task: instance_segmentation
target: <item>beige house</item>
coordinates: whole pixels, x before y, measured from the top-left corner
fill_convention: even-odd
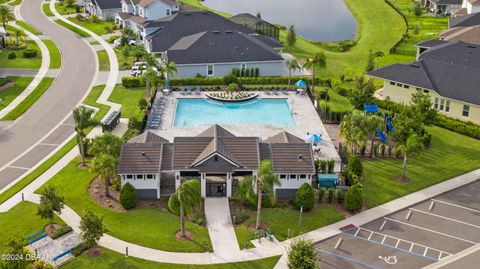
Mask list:
[[[368,73],[369,76],[384,80],[384,87],[377,93],[382,99],[391,100],[395,102],[408,104],[411,100],[411,96],[415,91],[419,90],[429,94],[435,109],[449,117],[480,124],[480,46],[462,42],[432,42],[436,44],[428,48],[425,43],[421,44],[425,48],[419,55],[417,61],[405,64],[395,64],[374,70]]]

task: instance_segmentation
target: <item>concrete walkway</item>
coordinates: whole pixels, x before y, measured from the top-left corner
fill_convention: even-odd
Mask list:
[[[5,76],[22,76],[33,77],[37,75],[38,74],[38,70],[30,69],[25,69],[5,68],[0,68],[0,77]],[[57,77],[61,69],[50,69],[46,72],[45,77],[53,77],[51,78]]]
[[[207,221],[207,226],[212,244],[214,253],[218,256],[226,260],[240,256],[240,250],[231,218],[228,199],[225,197],[209,197],[205,199],[205,213]]]

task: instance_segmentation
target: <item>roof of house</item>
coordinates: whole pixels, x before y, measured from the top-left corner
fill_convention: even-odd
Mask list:
[[[245,170],[250,171],[257,170],[261,161],[267,159],[272,161],[273,171],[277,173],[314,173],[314,168],[311,144],[304,141],[288,133],[281,133],[262,143],[258,137],[237,137],[219,125],[213,125],[196,137],[175,137],[173,143],[164,142],[158,143],[127,143],[122,146],[121,159],[118,171],[119,174],[150,173],[157,173],[161,171],[184,170],[190,170],[206,172],[223,172],[235,170]],[[216,165],[208,162],[212,157],[221,158],[231,166]],[[141,141],[146,139],[139,138],[134,141]]]
[[[472,44],[480,45],[480,25],[476,25],[478,26],[464,27],[457,27],[448,29],[442,32],[440,35],[441,38],[446,41],[463,41]]]
[[[149,130],[148,130],[143,133],[129,140],[128,139],[128,143],[168,143],[170,142],[166,139],[154,133]]]
[[[119,9],[122,7],[121,2],[120,0],[91,0],[94,1],[97,5],[97,6],[101,8],[102,10],[105,9]]]
[[[285,46],[278,41],[273,38],[270,37],[265,35],[257,34],[251,34],[251,36],[259,40],[273,48],[282,48]]]
[[[172,0],[137,0],[136,3],[136,4],[145,8],[146,8],[159,1],[160,1],[170,6],[178,5],[178,3],[176,1]]]
[[[480,84],[480,46],[476,46],[463,42],[450,42],[445,44],[434,47],[421,54],[418,61],[405,64],[396,64],[377,69],[368,73],[371,76],[432,90],[445,97],[469,103],[480,105],[480,91],[477,89]]]
[[[464,0],[430,0],[430,2],[432,2],[438,5],[461,5],[463,1]]]
[[[227,62],[273,61],[279,61],[283,59],[273,48],[253,36],[235,31],[206,31],[187,36],[181,38],[168,49],[168,60],[180,64],[216,63]]]
[[[177,13],[158,20],[150,21],[144,23],[144,28],[155,27],[160,28],[146,38],[151,41],[151,48],[152,52],[163,52],[170,48],[174,44],[183,37],[199,33],[205,31],[214,31],[212,30],[223,31],[228,30],[237,31],[245,33],[255,33],[252,29],[211,12],[201,11],[181,11]]]
[[[446,42],[447,41],[439,40],[424,40],[426,41],[422,41],[416,44],[417,47],[431,48],[432,47],[440,45]]]
[[[480,0],[467,0],[468,2],[474,5],[480,5]]]
[[[449,28],[458,27],[467,27],[471,26],[480,25],[480,12],[476,12],[478,13],[473,13],[468,15],[462,16],[458,16],[450,18],[448,22]]]

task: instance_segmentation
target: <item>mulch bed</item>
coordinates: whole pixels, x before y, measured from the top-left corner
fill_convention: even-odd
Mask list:
[[[47,232],[48,236],[51,237],[52,237],[52,236],[58,228],[62,227],[61,225],[53,223],[54,224],[52,224],[45,226],[45,232]]]
[[[253,224],[248,225],[248,230],[251,232],[255,232],[257,231],[256,227],[256,223],[251,223]],[[259,226],[259,230],[266,230],[268,229],[268,225],[263,223],[262,222]]]
[[[194,238],[192,233],[188,231],[185,231],[185,236],[182,237],[181,233],[182,232],[178,231],[177,232],[175,235],[176,240],[184,241],[187,240],[192,241],[193,239]]]
[[[77,164],[76,168],[80,170],[88,169],[90,166],[91,165],[87,162],[86,161],[84,165],[81,161],[79,164]]]
[[[91,182],[88,188],[88,192],[90,196],[96,203],[105,208],[120,212],[127,212],[122,206],[119,201],[120,201],[119,196],[119,192],[111,187],[109,188],[109,192],[110,196],[108,197],[105,196],[105,184],[103,180],[99,175]]]
[[[100,256],[102,254],[101,251],[101,247],[97,246],[91,248],[86,251],[89,257],[94,258]]]
[[[396,176],[395,178],[397,182],[401,183],[401,184],[405,185],[409,184],[410,181],[409,180],[406,176],[406,178],[402,178],[401,176]]]

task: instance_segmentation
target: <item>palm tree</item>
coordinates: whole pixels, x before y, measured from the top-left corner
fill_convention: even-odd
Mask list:
[[[144,78],[146,82],[146,86],[145,97],[148,98],[151,96],[152,96],[151,87],[152,89],[151,85],[155,85],[155,89],[156,89],[159,79],[157,74],[153,68],[149,66],[146,71],[144,75],[143,73],[143,78]]]
[[[321,68],[325,68],[326,66],[326,57],[324,53],[322,52],[318,52],[314,54],[313,57],[307,59],[306,64],[305,62],[304,67],[310,68],[311,66],[312,70],[312,92],[314,89],[316,68],[320,69]]]
[[[357,110],[353,110],[352,112],[345,115],[340,124],[340,133],[345,139],[346,144],[351,148],[351,152],[354,153],[357,147],[365,144],[365,142],[368,138],[368,129],[366,126],[365,114],[361,111]]]
[[[272,164],[270,160],[263,160],[260,165],[258,175],[256,180],[257,202],[257,210],[256,229],[258,230],[260,225],[260,221],[262,202],[262,198],[264,192],[268,198],[273,202],[275,198],[274,185],[280,185],[280,182],[276,174],[273,173],[272,168]]]
[[[166,75],[166,81],[169,86],[169,80],[170,76],[173,76],[177,71],[176,65],[175,62],[170,62],[167,61],[163,62],[162,68],[164,71]]]
[[[170,197],[168,202],[168,206],[171,211],[179,214],[180,218],[180,228],[181,236],[185,238],[185,222],[184,217],[192,213],[193,209],[199,207],[202,201],[200,193],[200,183],[198,179],[191,179],[183,182],[180,187],[176,189],[175,193]]]
[[[0,18],[2,21],[3,27],[6,31],[6,23],[11,21],[15,21],[15,17],[13,13],[7,6],[1,5],[0,6]]]
[[[406,140],[405,142],[398,145],[397,146],[397,150],[398,150],[402,153],[403,157],[402,173],[401,177],[404,181],[406,178],[407,158],[407,156],[413,154],[417,152],[421,149],[422,145],[422,144],[417,134],[411,134]]]
[[[253,189],[254,180],[252,176],[248,176],[243,179],[243,180],[239,181],[239,182],[234,195],[234,198],[240,202],[245,203],[249,203],[247,204],[253,205],[255,204],[256,196],[256,195]]]
[[[373,152],[374,148],[374,144],[375,132],[377,129],[381,129],[383,124],[383,120],[380,116],[374,115],[369,115],[371,116],[366,116],[365,121],[365,125],[369,134],[370,140],[371,141],[370,146],[370,158],[373,158],[374,156]]]
[[[123,144],[123,140],[119,137],[109,132],[106,132],[99,136],[94,139],[88,149],[90,154],[97,156],[103,154],[107,154],[117,158],[119,157],[122,144]]]
[[[108,198],[109,196],[109,192],[110,178],[115,177],[118,164],[118,159],[111,155],[107,154],[100,154],[95,157],[92,162],[91,170],[95,173],[99,173],[105,184],[105,194]]]
[[[18,29],[15,29],[14,36],[15,34],[16,46],[19,46],[20,42],[20,39],[24,40],[23,39],[23,38],[25,35],[26,34],[22,31]]]
[[[98,126],[100,123],[92,117],[94,111],[88,109],[83,106],[73,109],[74,128],[77,133],[80,153],[82,157],[82,165],[85,166],[85,149],[84,140],[86,136],[85,132],[87,128]]]
[[[300,67],[296,59],[291,59],[286,61],[286,64],[289,71],[288,78],[288,87],[290,90],[291,82],[291,74],[292,70],[300,69]]]

